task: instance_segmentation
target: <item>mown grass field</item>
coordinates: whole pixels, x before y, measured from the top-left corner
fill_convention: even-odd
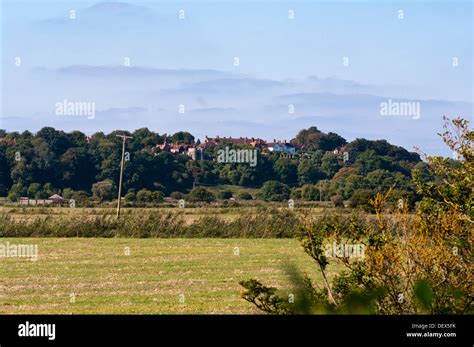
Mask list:
[[[148,239],[114,238],[110,239],[96,238],[1,238],[0,243],[25,244],[38,244],[38,260],[34,262],[25,258],[0,258],[0,314],[243,314],[260,313],[253,306],[239,297],[242,289],[238,282],[245,279],[256,278],[266,284],[291,291],[292,286],[284,269],[285,262],[290,262],[320,283],[321,277],[312,261],[303,251],[297,240],[293,239]],[[328,274],[332,275],[342,269],[330,265]],[[75,297],[75,302],[71,302],[71,297]]]

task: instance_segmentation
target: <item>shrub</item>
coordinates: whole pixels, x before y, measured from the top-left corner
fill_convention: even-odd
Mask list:
[[[301,198],[307,201],[316,201],[320,199],[319,188],[318,186],[311,184],[305,184],[301,189]]]
[[[26,188],[20,183],[16,183],[12,185],[9,192],[9,196],[14,197],[12,198],[16,197],[16,199],[11,201],[16,201],[19,197],[27,195],[26,194]]]
[[[258,194],[259,198],[266,201],[283,201],[288,199],[290,194],[290,190],[287,185],[277,181],[266,181],[263,185]]]
[[[125,200],[128,202],[132,202],[136,201],[136,194],[134,192],[130,192],[130,190],[125,196]]]
[[[172,199],[179,200],[184,198],[184,194],[180,192],[175,191],[170,194],[170,196]]]
[[[154,201],[154,192],[151,191],[146,189],[140,189],[136,194],[136,200],[143,203],[152,202]]]
[[[253,198],[252,196],[249,192],[243,191],[238,194],[238,198],[242,200],[252,200]]]
[[[156,202],[162,202],[164,198],[164,193],[160,191],[153,191],[151,195],[152,202],[158,203]]]
[[[293,199],[298,200],[302,199],[302,192],[301,188],[295,188],[291,189],[290,197]]]
[[[399,207],[405,208],[409,211],[413,210],[415,205],[416,199],[414,192],[395,189],[394,189],[389,197],[387,202],[389,206],[392,211],[399,209],[401,208]],[[400,201],[402,206],[400,206]]]
[[[80,190],[78,191],[74,191],[71,198],[74,199],[75,203],[81,205],[85,204],[88,201],[89,197],[88,193],[86,191]]]
[[[222,200],[226,200],[232,198],[233,195],[231,191],[225,190],[224,191],[220,191],[218,194],[218,198]]]
[[[70,188],[65,188],[62,193],[62,197],[66,199],[70,199],[73,198],[74,190]]]
[[[364,211],[369,212],[374,212],[374,211],[373,207],[369,204],[370,199],[374,198],[375,194],[373,190],[360,188],[355,191],[350,201],[350,207],[353,208],[362,208]]]
[[[202,187],[197,187],[192,189],[189,195],[188,199],[191,201],[195,201],[195,202],[199,201],[204,202],[208,202],[208,203],[215,200],[213,193]]]
[[[116,190],[114,185],[112,181],[108,179],[107,180],[101,181],[96,183],[92,185],[92,190],[94,197],[98,199],[101,202],[105,201],[109,201],[113,199],[116,193]]]
[[[426,161],[439,181],[425,182],[420,172],[415,172],[414,181],[422,198],[418,211],[413,216],[407,213],[408,208],[402,208],[399,213],[388,215],[384,212],[394,188],[383,194],[379,192],[368,201],[376,214],[375,218],[360,219],[356,214],[346,217],[332,215],[317,219],[305,217],[299,228],[299,238],[304,251],[311,257],[320,273],[323,281],[315,285],[308,276],[303,276],[296,269],[288,271],[294,288],[300,288],[293,306],[288,306],[286,295],[280,295],[276,288],[268,287],[253,279],[239,282],[245,289],[241,296],[264,311],[276,314],[313,313],[374,314],[400,315],[413,314],[472,314],[474,310],[472,303],[472,286],[474,279],[472,268],[472,226],[474,222],[472,204],[472,192],[474,188],[473,149],[474,136],[465,120],[455,119],[453,132],[448,129],[441,135],[449,148],[461,157],[454,167],[447,158],[426,156]],[[346,270],[328,278],[329,259],[340,266],[344,266]],[[371,195],[372,191],[358,191],[362,204]],[[347,245],[356,246],[359,250],[347,249]]]
[[[82,190],[78,191],[75,191],[69,188],[65,188],[62,193],[62,197],[66,199],[72,199],[74,200],[76,204],[83,204],[88,201],[89,196],[86,192]]]
[[[338,208],[339,207],[345,207],[344,203],[344,199],[342,195],[335,195],[331,197],[331,201],[334,207]]]
[[[8,195],[8,199],[13,202],[15,202],[19,200],[20,196],[17,192],[10,192]]]

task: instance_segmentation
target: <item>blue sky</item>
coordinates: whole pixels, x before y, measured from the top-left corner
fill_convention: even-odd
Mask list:
[[[120,128],[131,130],[145,126],[161,133],[187,129],[200,137],[207,135],[258,136],[269,139],[291,139],[300,128],[314,125],[326,131],[336,131],[350,140],[357,137],[384,138],[410,149],[416,145],[431,153],[447,154],[435,133],[440,131],[442,115],[472,117],[473,88],[473,7],[471,1],[301,1],[194,1],[190,2],[156,1],[103,2],[97,1],[23,1],[3,0],[1,7],[2,53],[1,71],[2,97],[0,127],[10,130],[36,130],[47,125],[66,130],[78,129],[89,133]],[[54,115],[54,104],[64,99],[95,102],[98,116],[93,119],[65,118]],[[420,102],[421,118],[380,116],[379,104],[389,99]],[[185,114],[177,113],[179,104],[185,105]],[[288,104],[294,105],[295,113],[288,113]],[[288,10],[294,10],[294,19],[288,19]],[[15,66],[15,57],[21,57],[21,66]],[[70,10],[74,10],[77,18],[69,19]],[[130,58],[130,66],[123,66],[125,57]],[[184,10],[185,19],[179,19],[179,10]],[[234,66],[234,57],[239,57],[240,66]],[[454,67],[452,62],[455,56],[460,64]],[[349,65],[344,67],[343,58],[348,57]]]

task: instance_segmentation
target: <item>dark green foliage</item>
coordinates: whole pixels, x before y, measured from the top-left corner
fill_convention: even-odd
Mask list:
[[[354,192],[354,193],[350,201],[350,207],[353,208],[362,208],[364,211],[369,212],[374,212],[374,208],[370,205],[369,201],[375,196],[375,192],[373,190],[367,189],[359,189]]]
[[[99,182],[95,183],[92,187],[92,191],[95,197],[100,201],[106,201],[110,200],[114,198],[116,193],[116,189],[114,183],[110,180],[106,180]]]
[[[170,195],[171,198],[177,200],[183,199],[184,198],[184,194],[179,192],[172,192]]]
[[[292,140],[292,143],[300,146],[306,150],[311,151],[321,150],[326,151],[331,151],[345,144],[346,140],[340,136],[334,133],[330,132],[327,134],[322,132],[315,127],[310,127],[310,128],[302,130],[297,134],[296,138]]]
[[[434,295],[433,290],[431,286],[427,280],[420,280],[415,283],[413,290],[413,292],[415,299],[424,310],[428,310],[431,306],[433,302],[433,299]]]
[[[283,201],[289,199],[290,190],[288,186],[280,182],[276,181],[266,181],[258,193],[258,197],[263,200],[270,201]]]
[[[303,200],[310,201],[316,201],[320,199],[320,190],[318,185],[309,184],[305,184],[301,189],[301,197]]]
[[[11,185],[11,181],[10,170],[8,160],[4,149],[0,147],[0,196],[5,196],[9,193],[8,192]]]
[[[188,132],[185,132],[181,131],[176,133],[171,137],[171,141],[172,143],[187,144],[193,144],[194,142],[194,136]]]
[[[214,197],[213,193],[202,187],[197,187],[193,189],[192,189],[188,197],[189,201],[195,201],[208,202],[208,203],[215,200],[215,195]]]
[[[251,194],[247,192],[243,191],[238,194],[238,198],[242,200],[252,200],[253,198]]]
[[[290,198],[293,199],[299,200],[302,199],[302,189],[300,188],[292,188],[290,194]]]
[[[225,190],[224,191],[220,191],[218,194],[218,198],[222,200],[226,200],[232,198],[233,195],[231,191]]]
[[[239,284],[247,290],[241,294],[243,299],[255,305],[260,310],[268,313],[277,314],[288,314],[292,313],[292,311],[288,300],[283,298],[276,294],[278,289],[271,287],[266,287],[256,280],[252,279],[251,280],[238,282]]]
[[[136,194],[132,191],[128,192],[125,196],[125,200],[128,202],[132,202],[136,201]]]
[[[297,182],[298,175],[297,174],[297,166],[294,162],[289,159],[279,158],[275,163],[273,167],[275,173],[280,181],[287,184],[292,184]]]
[[[314,160],[310,159],[308,160],[303,160],[299,163],[297,171],[298,173],[298,177],[300,185],[309,184],[313,184],[320,180],[325,178],[325,175],[321,168],[320,164]]]
[[[291,142],[297,146],[298,152],[294,158],[281,158],[279,153],[263,153],[257,150],[257,164],[254,168],[245,163],[217,163],[217,151],[227,146],[233,149],[254,149],[249,146],[224,143],[206,148],[202,154],[198,151],[197,158],[202,160],[193,161],[187,154],[177,155],[161,150],[156,145],[165,143],[194,144],[196,139],[188,132],[178,132],[173,135],[160,135],[146,128],[137,129],[133,132],[123,131],[114,131],[109,134],[98,132],[89,137],[79,131],[66,132],[46,127],[34,134],[27,131],[22,133],[2,131],[0,135],[0,196],[8,195],[13,199],[24,196],[44,198],[68,188],[74,191],[84,191],[94,199],[105,202],[108,198],[93,194],[92,187],[95,183],[110,180],[117,187],[119,177],[121,154],[121,140],[115,136],[123,133],[134,137],[126,143],[127,157],[123,180],[123,192],[145,190],[153,191],[158,190],[167,195],[173,192],[188,192],[195,185],[211,186],[229,184],[247,187],[261,187],[265,182],[275,180],[292,187],[318,183],[321,179],[331,182],[323,192],[323,199],[328,200],[332,195],[340,194],[347,200],[357,188],[377,187],[381,188],[396,183],[398,189],[415,192],[409,181],[413,168],[421,169],[425,175],[419,156],[382,140],[374,141],[359,139],[348,143],[337,134],[320,132],[316,127],[303,130]],[[341,154],[334,154],[333,150],[342,146],[349,152],[349,162],[343,163]],[[24,190],[12,189],[15,184],[21,184]],[[31,184],[40,184],[42,189],[35,186],[27,192]],[[313,194],[302,199],[314,200]]]
[[[146,203],[154,203],[163,201],[164,195],[161,191],[150,191],[146,189],[141,189],[135,194],[136,201]]]

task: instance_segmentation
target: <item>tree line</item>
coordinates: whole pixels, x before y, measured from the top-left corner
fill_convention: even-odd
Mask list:
[[[139,197],[146,200],[160,199],[165,196],[187,194],[196,186],[231,185],[262,188],[257,198],[268,200],[282,200],[291,198],[309,200],[328,200],[337,195],[344,199],[358,199],[385,190],[394,184],[400,195],[410,196],[411,201],[416,201],[415,189],[411,181],[413,169],[417,169],[427,175],[426,165],[417,154],[383,140],[370,140],[359,138],[349,142],[336,133],[325,133],[314,127],[300,131],[290,142],[298,149],[295,157],[289,159],[276,152],[258,153],[257,165],[253,167],[245,163],[224,163],[216,161],[217,151],[225,146],[236,148],[251,148],[224,142],[203,150],[203,160],[194,160],[186,154],[177,155],[159,149],[156,145],[165,143],[195,144],[195,137],[187,132],[179,132],[172,135],[156,133],[145,127],[132,132],[116,130],[108,134],[98,132],[90,136],[78,131],[66,132],[49,127],[45,127],[35,133],[0,131],[0,196],[9,196],[13,201],[22,195],[32,198],[45,198],[54,193],[58,193],[85,199],[91,196],[103,201],[114,198],[120,168],[121,152],[121,141],[116,134],[124,134],[134,137],[126,142],[127,159],[124,172],[123,191],[132,199]],[[342,148],[344,153],[333,151]]]

